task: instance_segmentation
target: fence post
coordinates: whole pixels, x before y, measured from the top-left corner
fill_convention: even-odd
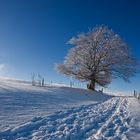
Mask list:
[[[134,89],[134,97],[136,97],[136,91]]]
[[[140,100],[140,92],[138,95],[138,100]]]
[[[139,93],[134,90],[134,97],[138,99],[139,101],[140,99],[140,93]]]

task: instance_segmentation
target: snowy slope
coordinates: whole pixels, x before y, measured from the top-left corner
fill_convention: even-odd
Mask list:
[[[129,98],[129,104],[128,108],[129,106],[129,111],[132,119],[131,124],[131,128],[128,132],[127,134],[130,140],[131,139],[136,140],[140,140],[140,100],[139,100],[135,98]]]
[[[98,94],[92,94],[92,92],[89,92],[83,89],[74,89],[66,87],[56,87],[51,86],[43,87],[37,87],[33,86],[29,83],[22,82],[11,80],[2,80],[4,79],[0,80],[0,129],[4,129],[10,126],[11,127],[17,126],[19,124],[27,121],[35,116],[42,116],[52,114],[52,113],[60,110],[64,110],[68,109],[72,107],[77,107],[83,105],[100,102],[110,98],[111,97],[109,97],[105,95],[103,97]]]
[[[17,81],[1,80],[0,85],[0,139],[10,140],[14,140],[18,139],[23,140],[73,140],[109,140],[107,139],[114,140],[140,140],[140,103],[137,99],[130,97],[112,97],[104,94],[93,92],[95,93],[82,89],[74,89],[66,87],[55,87],[51,86],[43,87],[34,87],[30,85],[30,83],[21,82]]]

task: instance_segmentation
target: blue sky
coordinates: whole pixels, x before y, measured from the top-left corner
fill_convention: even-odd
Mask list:
[[[31,72],[39,73],[44,76],[47,82],[53,81],[60,82],[69,82],[69,78],[65,78],[64,76],[57,74],[54,68],[54,64],[63,62],[64,58],[68,51],[72,46],[67,45],[66,43],[71,37],[76,35],[81,32],[87,32],[89,28],[102,24],[106,25],[111,28],[123,38],[128,44],[130,46],[135,57],[140,61],[140,54],[139,56],[140,48],[140,7],[139,9],[140,4],[139,0],[11,0],[0,0],[0,76],[15,77],[15,78],[29,80],[30,78]],[[110,90],[131,91],[135,89],[140,91],[140,78],[139,80],[140,75],[138,73],[137,77],[131,78],[131,84],[125,83],[121,80],[113,80],[112,84],[109,86]]]

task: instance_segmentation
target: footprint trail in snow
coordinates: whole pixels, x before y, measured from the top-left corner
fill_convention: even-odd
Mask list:
[[[107,101],[100,103],[96,104],[84,105],[80,107],[76,108],[73,108],[66,111],[60,111],[53,114],[49,116],[33,118],[32,120],[28,122],[13,128],[11,128],[2,132],[0,132],[0,138],[8,140],[20,139],[24,140],[28,139],[39,140],[75,140],[73,139],[80,140],[94,140],[92,139],[99,140],[106,140],[111,139],[115,140],[123,139],[127,140],[127,138],[126,134],[130,127],[131,118],[130,118],[128,110],[128,98],[120,97],[113,97]]]

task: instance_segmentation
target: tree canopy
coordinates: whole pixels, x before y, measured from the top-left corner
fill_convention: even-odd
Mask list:
[[[137,63],[136,59],[132,56],[131,52],[127,44],[121,39],[119,35],[113,32],[112,30],[105,26],[96,26],[96,27],[86,33],[82,33],[77,35],[76,37],[72,37],[68,42],[70,44],[74,46],[74,47],[70,49],[65,59],[63,64],[58,64],[57,67],[58,72],[59,72],[66,75],[71,76],[81,81],[86,81],[90,82],[88,87],[93,90],[95,89],[95,83],[99,84],[97,85],[105,86],[109,84],[113,78],[117,78],[117,77],[121,78],[126,81],[129,81],[129,78],[135,74],[136,70]]]

